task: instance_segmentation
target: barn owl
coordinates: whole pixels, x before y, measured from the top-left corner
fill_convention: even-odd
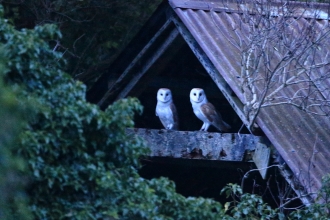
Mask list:
[[[199,88],[193,88],[190,93],[190,99],[194,113],[198,118],[204,122],[203,125],[200,130],[203,131],[207,131],[210,125],[212,125],[222,132],[227,131],[232,127],[223,121],[221,115],[216,110],[214,106],[209,102],[208,102],[207,98],[203,89]]]
[[[178,117],[175,105],[173,103],[171,90],[170,90],[166,88],[160,88],[157,93],[157,95],[156,116],[158,116],[165,129],[174,130],[178,130]]]

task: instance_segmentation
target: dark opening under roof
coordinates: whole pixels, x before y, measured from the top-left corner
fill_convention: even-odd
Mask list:
[[[229,101],[224,104],[228,107],[231,105],[241,120],[246,124],[248,119],[244,113],[243,108],[247,101],[242,88],[242,49],[231,42],[248,42],[249,28],[243,21],[246,14],[242,13],[242,8],[249,9],[250,4],[242,1],[176,0],[170,0],[168,4],[165,0],[144,27],[123,53],[88,93],[87,97],[91,102],[98,103],[104,108],[116,99],[125,97],[129,95],[146,93],[151,83],[156,84],[163,80],[172,80],[163,78],[161,73],[157,79],[153,77],[172,66],[172,59],[183,46],[189,45],[190,50],[195,54],[201,64],[222,93],[218,96],[220,100],[225,98]],[[330,173],[328,162],[330,155],[330,121],[328,116],[307,113],[293,105],[288,103],[280,105],[271,105],[260,110],[256,122],[281,155],[301,183],[311,192],[321,187],[321,177]],[[294,9],[291,15],[296,19],[292,21],[292,33],[298,34],[313,20],[316,32],[323,31],[328,28],[329,18],[329,8],[327,4],[314,4],[276,1],[272,4],[273,10],[270,19],[279,19],[283,14],[279,8],[285,3],[288,9]],[[329,66],[325,67],[312,72],[299,75],[301,82],[308,78],[308,84],[313,90],[318,100],[327,100],[329,96],[330,80],[325,76],[323,80],[313,81],[318,74],[329,76]],[[277,97],[293,97],[297,90],[307,85],[298,83],[277,91]],[[329,42],[325,41],[320,46],[316,59],[328,59]],[[278,61],[274,54],[274,59],[269,60],[275,65]],[[272,48],[274,52],[278,48]],[[258,84],[260,90],[262,85]]]

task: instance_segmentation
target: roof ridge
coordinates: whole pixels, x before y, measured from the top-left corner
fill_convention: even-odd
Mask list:
[[[169,0],[169,3],[173,9],[179,8],[183,9],[202,10],[206,11],[225,12],[229,12],[242,13],[248,11],[251,13],[256,10],[256,7],[264,5],[263,3],[267,4],[267,6],[272,7],[273,12],[273,16],[278,16],[283,15],[283,8],[287,8],[287,12],[291,9],[292,16],[295,17],[315,18],[320,19],[329,20],[330,4],[328,3],[308,2],[286,1],[279,1],[277,0],[270,2],[266,0]]]

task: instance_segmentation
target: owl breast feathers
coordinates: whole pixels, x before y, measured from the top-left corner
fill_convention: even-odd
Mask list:
[[[157,93],[157,95],[156,116],[158,116],[161,122],[165,129],[174,130],[178,130],[178,117],[175,105],[173,103],[171,90],[170,90],[166,88],[160,88]]]

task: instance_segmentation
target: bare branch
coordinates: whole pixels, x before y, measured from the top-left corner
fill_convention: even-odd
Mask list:
[[[292,105],[308,113],[313,114],[328,116],[330,111],[330,101],[326,101],[330,96],[328,90],[323,87],[320,82],[330,79],[330,63],[328,60],[329,53],[322,50],[330,34],[329,20],[322,23],[317,20],[320,16],[320,11],[308,8],[298,9],[291,6],[284,1],[282,5],[275,6],[268,2],[264,1],[260,4],[257,0],[253,0],[248,3],[246,9],[240,4],[239,8],[242,12],[242,16],[240,28],[248,31],[246,36],[241,36],[236,32],[237,37],[229,36],[227,39],[229,43],[233,45],[241,51],[241,88],[244,94],[245,100],[245,113],[251,126],[254,124],[261,108],[286,104]]]

